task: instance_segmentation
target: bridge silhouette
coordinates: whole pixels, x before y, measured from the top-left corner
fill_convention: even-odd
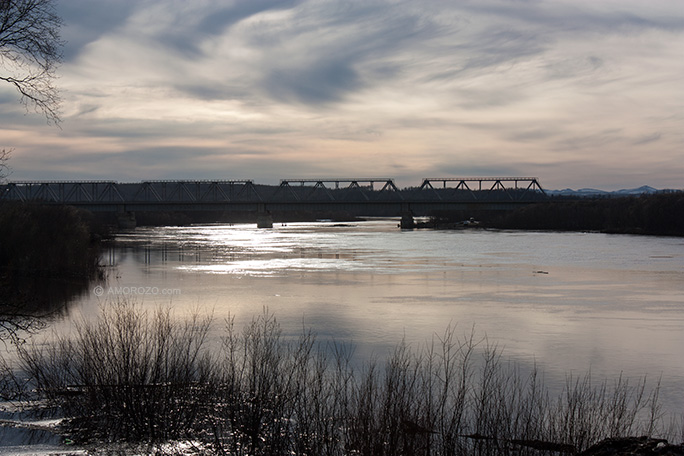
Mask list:
[[[111,181],[23,181],[9,182],[0,186],[0,201],[19,201],[53,205],[70,205],[96,212],[114,212],[133,221],[135,212],[192,212],[196,211],[237,212],[252,212],[266,221],[261,224],[267,225],[270,214],[283,214],[295,212],[322,213],[343,213],[355,216],[425,216],[448,212],[475,210],[508,210],[545,200],[547,196],[536,177],[468,177],[464,178],[425,178],[420,186],[399,189],[392,178],[366,178],[282,179],[279,185],[256,184],[253,180],[154,180],[131,183]]]

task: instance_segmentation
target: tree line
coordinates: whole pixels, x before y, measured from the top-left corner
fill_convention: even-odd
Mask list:
[[[69,301],[73,295],[83,291],[90,280],[103,273],[99,263],[100,255],[99,240],[105,232],[99,229],[91,214],[66,206],[45,206],[22,203],[6,202],[0,204],[0,340],[20,337],[23,332],[42,326],[41,316],[45,316]]]
[[[596,231],[612,233],[663,235],[684,236],[684,192],[669,192],[648,195],[614,198],[600,198],[567,200],[563,198],[552,198],[546,202],[529,205],[493,218],[487,221],[487,226],[492,228],[511,229],[577,231]]]

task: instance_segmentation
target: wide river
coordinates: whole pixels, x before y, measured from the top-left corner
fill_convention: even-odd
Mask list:
[[[111,266],[108,282],[95,287],[70,306],[69,319],[95,315],[99,306],[125,295],[147,306],[171,305],[181,316],[192,309],[213,313],[217,324],[234,315],[238,327],[267,309],[279,319],[286,337],[298,335],[304,326],[312,328],[321,340],[354,341],[358,358],[384,357],[403,337],[416,347],[455,324],[460,334],[474,333],[503,348],[505,357],[527,367],[535,362],[551,384],[564,382],[565,374],[583,375],[589,371],[596,380],[620,376],[662,378],[662,398],[667,412],[684,413],[684,238],[572,233],[471,230],[449,231],[398,229],[396,219],[340,224],[327,222],[279,224],[270,229],[258,229],[253,225],[208,225],[184,227],[141,228],[118,235],[115,246],[105,253],[103,261]]]

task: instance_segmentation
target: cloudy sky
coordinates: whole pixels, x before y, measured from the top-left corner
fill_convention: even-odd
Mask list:
[[[277,183],[279,178],[394,177],[400,186],[419,185],[422,177],[537,176],[546,188],[593,187],[611,190],[648,184],[658,188],[684,188],[684,3],[680,0],[456,0],[193,0],[59,0],[58,12],[64,20],[65,57],[57,82],[63,98],[61,126],[48,125],[42,116],[25,110],[11,86],[0,86],[0,148],[13,148],[11,179],[111,179],[121,181],[152,179],[251,179],[263,183]]]

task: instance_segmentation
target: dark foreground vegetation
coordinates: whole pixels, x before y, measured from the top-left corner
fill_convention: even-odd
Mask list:
[[[297,340],[284,339],[275,317],[265,312],[240,332],[228,321],[220,348],[213,346],[211,319],[198,317],[180,322],[163,309],[149,315],[130,303],[112,304],[96,322],[82,323],[72,338],[60,337],[48,345],[20,348],[22,371],[6,375],[27,399],[44,399],[64,417],[62,432],[78,444],[99,446],[105,442],[151,443],[170,441],[192,441],[202,454],[263,455],[500,455],[577,454],[605,438],[635,435],[681,438],[681,429],[660,414],[657,384],[648,388],[645,380],[634,383],[626,379],[593,383],[590,377],[567,377],[563,392],[551,396],[536,368],[529,371],[503,360],[501,350],[470,333],[460,338],[453,328],[418,349],[401,343],[385,361],[371,361],[359,366],[349,345],[318,343],[312,333],[304,331]]]
[[[87,211],[81,211],[69,206],[46,206],[5,202],[0,205],[0,262],[3,274],[49,277],[75,277],[90,276],[98,270],[98,253],[94,237],[100,233],[93,232],[92,217]]]
[[[46,206],[9,202],[2,202],[0,206],[0,339],[15,336],[17,330],[29,329],[40,323],[36,317],[50,313],[87,287],[88,281],[100,273],[98,241],[106,231],[95,223],[89,213],[66,206]]]
[[[598,231],[615,233],[684,236],[684,192],[672,192],[632,197],[579,199],[570,201],[560,198],[524,207],[492,220],[488,225],[494,228],[576,231]]]

